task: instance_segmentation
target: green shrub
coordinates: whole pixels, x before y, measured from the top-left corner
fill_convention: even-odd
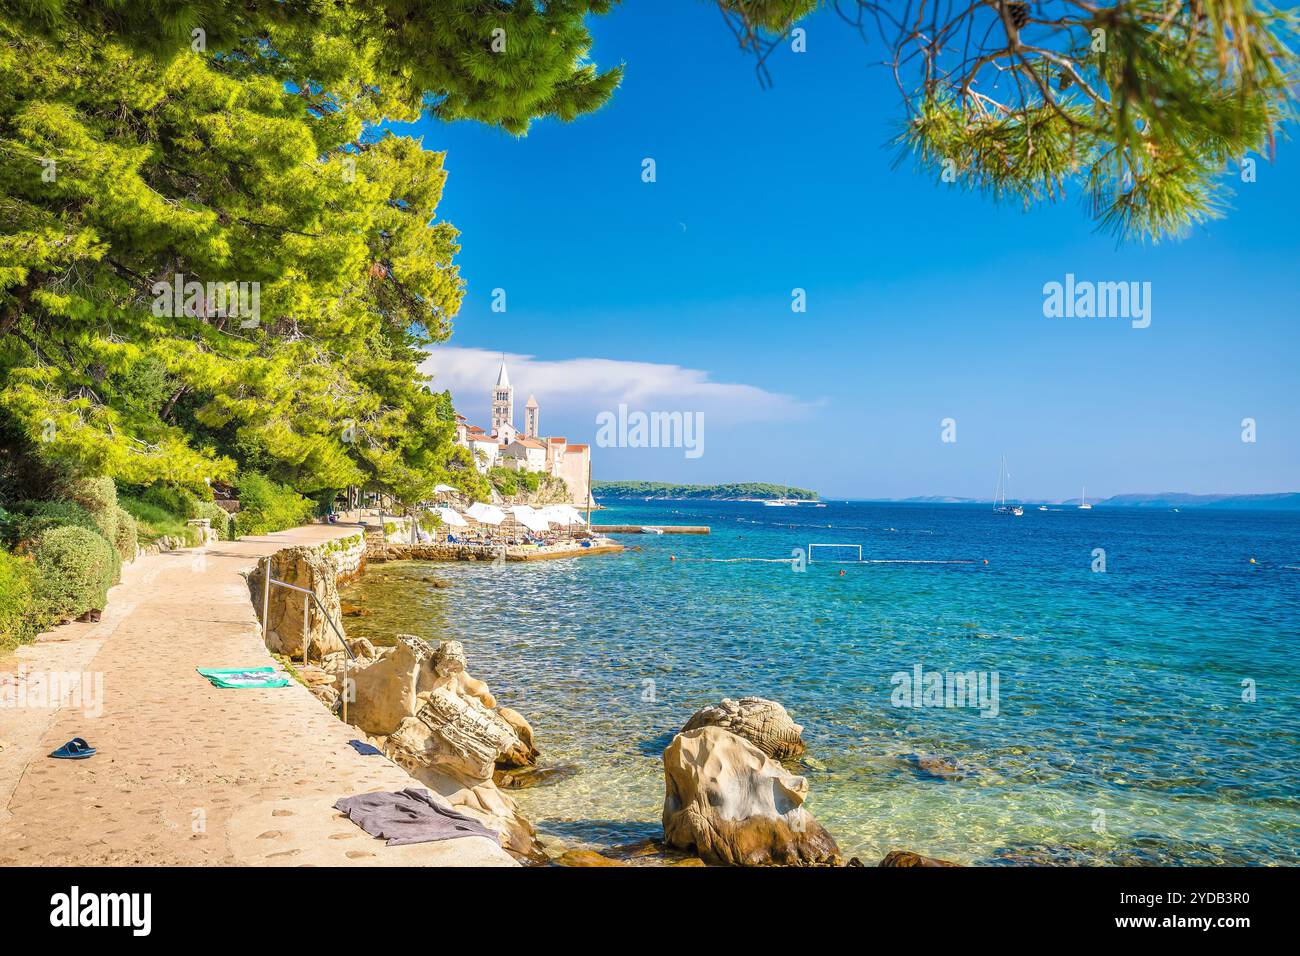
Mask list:
[[[98,533],[100,528],[94,516],[81,505],[71,501],[24,501],[17,504],[14,511],[7,515],[4,530],[5,542],[11,547],[29,544],[48,529],[60,527],[79,527]]]
[[[286,486],[279,484],[254,471],[241,476],[238,485],[240,508],[235,520],[236,535],[260,535],[293,527],[307,522],[313,514],[314,503]]]
[[[98,532],[109,542],[115,542],[117,538],[117,520],[118,506],[116,486],[110,477],[84,478],[72,482],[68,489],[67,497],[82,507],[93,516]]]
[[[208,519],[211,527],[215,530],[221,540],[229,540],[233,537],[234,521],[233,517],[221,507],[212,501],[201,501],[197,501],[198,511],[197,517]]]
[[[107,601],[107,593],[120,567],[120,559],[115,551],[100,534],[78,527],[60,527],[47,530],[36,539],[31,553],[38,571],[36,599],[39,610],[54,621],[77,617],[89,610],[102,609]]]
[[[504,496],[512,496],[518,493],[519,487],[518,473],[512,470],[501,467],[495,467],[489,470],[488,475],[493,487]]]
[[[202,517],[200,513],[200,498],[188,489],[162,483],[157,483],[146,488],[140,496],[142,501],[160,508],[184,520]]]
[[[117,510],[117,534],[114,542],[118,553],[122,560],[127,561],[134,560],[138,547],[138,539],[137,522],[131,514],[119,506]]]
[[[33,639],[42,626],[36,603],[37,568],[33,561],[27,558],[0,551],[0,650],[7,650]]]

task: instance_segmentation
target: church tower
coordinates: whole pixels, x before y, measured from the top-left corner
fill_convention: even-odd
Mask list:
[[[539,406],[534,396],[530,396],[525,407],[525,433],[526,437],[535,438],[539,437]]]
[[[513,396],[513,389],[510,384],[506,367],[504,354],[503,356],[497,381],[492,390],[491,413],[492,434],[498,436],[502,425],[509,425],[513,427],[514,407]]]

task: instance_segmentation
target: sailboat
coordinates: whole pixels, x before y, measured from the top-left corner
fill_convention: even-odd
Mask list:
[[[1086,485],[1082,487],[1081,498],[1081,502],[1077,509],[1081,510],[1091,510],[1093,506],[1086,501]]]
[[[1022,516],[1025,511],[1021,505],[1006,506],[1006,486],[1009,482],[1009,473],[1007,472],[1005,454],[1002,457],[994,499],[994,514]]]

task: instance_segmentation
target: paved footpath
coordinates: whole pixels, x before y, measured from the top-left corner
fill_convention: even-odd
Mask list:
[[[0,662],[0,680],[9,681],[0,711],[0,865],[513,865],[513,860],[492,841],[481,837],[388,848],[332,809],[336,799],[355,793],[423,786],[383,756],[360,756],[348,743],[358,732],[339,721],[302,685],[263,690],[217,689],[195,672],[196,667],[262,666],[273,663],[263,643],[243,573],[253,568],[257,559],[281,548],[355,534],[356,527],[314,525],[266,536],[217,543],[205,549],[144,556],[126,567],[99,624],[74,623],[58,628]],[[11,706],[20,679],[30,682],[33,672],[86,672],[92,688],[102,674],[102,700],[65,701],[63,707]],[[99,750],[86,760],[57,760],[45,756],[68,739],[80,736]]]

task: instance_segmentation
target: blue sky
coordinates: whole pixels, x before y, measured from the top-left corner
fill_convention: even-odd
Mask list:
[[[1137,491],[1252,492],[1300,490],[1300,402],[1296,385],[1300,144],[1281,141],[1276,162],[1259,159],[1257,183],[1237,184],[1229,215],[1174,243],[1122,245],[1094,229],[1075,195],[1054,206],[1007,207],[895,164],[889,142],[900,113],[891,77],[870,63],[881,56],[826,10],[806,21],[808,52],[781,51],[770,63],[776,86],[764,91],[714,8],[699,0],[632,0],[592,23],[597,64],[626,64],[624,83],[604,110],[570,124],[542,122],[521,139],[475,124],[425,121],[400,129],[447,153],[448,182],[439,214],[462,230],[461,269],[469,290],[451,340],[429,363],[464,413],[484,425],[498,353],[510,353],[519,423],[529,391],[541,402],[543,432],[594,442],[596,415],[626,399],[632,409],[704,412],[705,454],[689,460],[681,450],[595,448],[595,477],[699,482],[761,480],[808,486],[830,497],[990,496],[1002,452],[1010,459],[1013,495],[1032,499],[1074,496],[1086,481],[1090,497]],[[1141,330],[1120,319],[1045,319],[1042,287],[1069,272],[1084,280],[1151,282],[1152,325]],[[807,313],[791,312],[791,289],[807,289]],[[940,421],[957,420],[957,443],[940,442]],[[1245,416],[1258,422],[1257,443],[1240,441]],[[495,288],[506,290],[506,313],[490,310]],[[657,182],[640,179],[645,157],[656,162]]]

